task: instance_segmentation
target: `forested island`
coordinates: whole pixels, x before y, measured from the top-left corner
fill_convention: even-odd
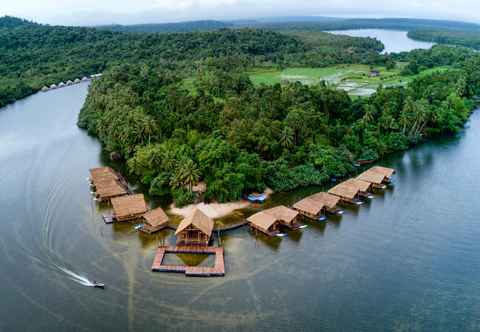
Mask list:
[[[377,160],[392,152],[404,150],[428,138],[459,132],[468,118],[480,88],[480,56],[468,48],[441,46],[399,54],[380,54],[384,46],[378,40],[335,35],[319,31],[315,28],[291,28],[292,21],[280,28],[221,28],[217,30],[164,33],[120,32],[126,29],[66,27],[42,25],[10,17],[0,18],[0,72],[4,78],[0,84],[0,107],[39,90],[41,86],[95,72],[104,72],[102,79],[92,83],[86,102],[81,112],[78,124],[101,141],[105,150],[118,156],[125,162],[128,172],[142,183],[152,196],[171,198],[180,206],[194,201],[193,187],[201,181],[206,183],[205,200],[225,202],[239,199],[242,195],[269,187],[276,191],[288,191],[299,187],[322,184],[354,172],[356,160]],[[285,82],[266,84],[252,82],[251,71],[293,68],[328,68],[335,65],[365,65],[375,74],[381,66],[383,75],[396,70],[397,84],[380,84],[375,94],[361,98],[353,97],[323,81],[312,84]]]

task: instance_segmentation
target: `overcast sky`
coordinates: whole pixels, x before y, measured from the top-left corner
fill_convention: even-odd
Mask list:
[[[480,22],[480,0],[405,0],[397,1],[375,0],[222,0],[0,0],[0,16],[9,15],[27,18],[43,23],[56,24],[89,25],[118,23],[122,24],[171,22],[185,20],[210,19],[228,19],[294,15],[368,17],[407,17],[436,18]]]

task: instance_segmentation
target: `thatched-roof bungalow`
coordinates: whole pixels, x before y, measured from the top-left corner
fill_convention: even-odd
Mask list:
[[[182,220],[175,233],[177,238],[177,246],[208,246],[209,243],[212,236],[214,225],[214,221],[200,210],[195,208],[191,214],[186,218]]]
[[[374,197],[373,196],[370,192],[372,189],[372,184],[369,182],[364,181],[356,179],[350,179],[344,182],[344,183],[352,186],[358,188],[359,191],[358,194],[361,197],[370,199]]]
[[[266,211],[261,211],[247,218],[251,229],[257,230],[269,236],[275,236],[281,233],[279,229],[280,225],[280,220],[270,214],[264,212]]]
[[[69,86],[73,84],[73,81],[69,80],[66,82],[67,87],[68,86]]]
[[[357,187],[345,182],[342,182],[328,191],[328,193],[336,196],[340,198],[342,203],[347,203],[356,205],[360,205],[363,203],[360,197],[359,193],[360,191]]]
[[[299,212],[296,211],[291,209],[284,206],[279,206],[266,210],[262,211],[273,216],[278,220],[279,220],[281,224],[291,229],[297,229],[301,227],[301,226],[298,222],[298,220]]]
[[[310,219],[318,221],[322,221],[326,220],[324,213],[324,206],[323,204],[308,197],[307,197],[294,204],[293,208],[297,211],[303,216]]]
[[[396,173],[395,169],[383,167],[381,166],[373,166],[369,171],[378,173],[382,174],[385,178],[384,182],[388,183],[391,181],[391,177]]]
[[[83,82],[84,80],[84,82],[89,80],[89,78],[84,76],[82,79]]]
[[[52,84],[50,87],[50,89],[56,89],[57,87],[57,85],[56,84]]]
[[[46,86],[43,86],[41,90],[43,92],[45,92],[49,90],[50,89]]]
[[[64,87],[67,85],[63,82],[60,82],[58,85],[58,87]]]
[[[90,169],[90,180],[93,186],[95,186],[95,183],[101,181],[108,179],[111,180],[111,179],[118,180],[119,178],[118,174],[111,168],[109,167],[100,167],[98,168],[94,168]]]
[[[111,201],[114,213],[114,218],[118,221],[132,221],[140,218],[147,212],[148,208],[144,198],[143,194],[137,194],[135,195],[128,195],[111,199]]]
[[[144,225],[141,231],[150,234],[154,233],[168,227],[169,221],[168,217],[162,208],[158,208],[148,212],[143,215]]]
[[[128,194],[128,190],[124,186],[120,184],[118,180],[112,179],[106,179],[104,180],[96,181],[95,186],[95,195],[97,200],[101,202],[107,202],[113,198],[123,196]]]
[[[384,181],[387,181],[386,177],[382,174],[371,170],[371,169],[368,170],[360,174],[357,178],[359,180],[367,182],[372,184],[372,187],[378,189],[385,189],[386,187],[386,182]]]
[[[332,195],[328,193],[322,192],[309,196],[310,199],[317,201],[324,205],[324,208],[326,212],[337,215],[341,215],[345,212],[341,209],[337,207],[340,202],[340,198],[337,196]]]
[[[81,82],[82,81],[78,78],[77,77],[74,81],[75,84],[77,84]]]

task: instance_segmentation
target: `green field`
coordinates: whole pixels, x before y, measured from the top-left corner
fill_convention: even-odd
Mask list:
[[[323,81],[332,86],[346,91],[353,96],[367,96],[373,94],[380,85],[387,87],[392,86],[404,85],[419,75],[424,75],[436,71],[443,71],[448,69],[448,67],[439,67],[427,70],[415,76],[405,76],[399,75],[405,64],[399,63],[396,68],[392,70],[388,70],[384,67],[375,67],[381,74],[377,77],[371,77],[371,67],[366,65],[339,65],[322,68],[288,68],[282,71],[275,69],[257,69],[248,73],[252,82],[256,85],[265,84],[270,85],[279,83],[296,82],[300,82],[304,84],[316,84]]]

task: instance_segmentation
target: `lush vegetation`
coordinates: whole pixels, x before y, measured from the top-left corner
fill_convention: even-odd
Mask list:
[[[93,135],[98,136],[108,151],[118,152],[125,158],[130,172],[149,188],[152,195],[171,196],[180,204],[191,202],[194,196],[191,189],[199,180],[207,183],[206,199],[224,201],[234,200],[251,191],[261,191],[267,186],[279,191],[291,190],[297,187],[323,183],[333,177],[342,177],[353,171],[356,159],[376,159],[394,151],[406,149],[426,138],[459,131],[468,117],[471,109],[469,99],[475,92],[470,88],[480,86],[480,72],[471,58],[457,69],[423,75],[415,79],[408,87],[381,88],[372,97],[352,100],[345,92],[334,90],[322,84],[309,86],[298,83],[254,86],[247,75],[239,72],[212,70],[201,72],[193,81],[194,89],[187,89],[182,79],[159,68],[144,66],[121,66],[107,72],[103,79],[94,83],[80,116],[79,125]]]
[[[468,31],[446,30],[412,30],[414,31],[409,31],[408,36],[413,39],[424,41],[433,42],[440,44],[458,45],[462,46],[469,47],[476,49],[480,49],[480,31]]]
[[[266,66],[310,65],[319,66],[345,62],[350,63],[364,59],[368,62],[383,60],[375,52],[383,47],[378,41],[368,39],[332,36],[325,36],[312,42],[306,42],[299,37],[266,30],[250,29],[224,29],[219,31],[163,34],[138,34],[114,32],[88,28],[41,25],[10,17],[0,18],[0,74],[2,78],[0,85],[0,107],[39,90],[43,86],[69,80],[89,74],[101,72],[107,68],[124,63],[137,64],[147,64],[177,71],[187,76],[205,67],[219,67],[225,70],[251,67]],[[354,47],[348,46],[351,41]]]
[[[206,31],[210,31],[233,27],[233,24],[219,21],[209,20],[204,20],[200,21],[191,21],[174,23],[152,24],[119,25],[112,25],[100,26],[96,28],[106,30],[117,32],[133,32],[137,33],[141,32],[154,33],[164,33],[185,32]]]

